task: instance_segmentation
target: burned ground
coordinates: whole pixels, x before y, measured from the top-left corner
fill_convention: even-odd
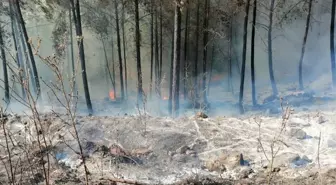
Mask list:
[[[211,116],[207,118],[191,115],[176,119],[146,115],[102,116],[78,116],[76,122],[90,175],[91,183],[109,184],[112,180],[122,182],[145,184],[201,184],[267,184],[270,176],[272,184],[334,184],[335,180],[336,150],[335,124],[336,114],[331,111],[316,111],[322,107],[311,108],[302,112],[303,107],[295,109],[288,120],[284,120],[280,106],[280,114],[269,116],[256,116],[251,114],[241,117],[219,116]],[[16,179],[24,184],[33,184],[43,181],[41,175],[41,155],[45,161],[48,153],[51,157],[50,181],[54,184],[80,184],[84,178],[84,173],[82,161],[78,154],[78,146],[73,136],[72,128],[66,115],[60,115],[53,113],[46,113],[41,116],[48,145],[41,150],[37,146],[36,133],[43,133],[34,129],[33,119],[27,115],[7,114],[5,125],[7,133],[10,137],[9,142],[12,163],[15,168]],[[8,170],[8,154],[3,133],[1,131],[1,146],[2,166],[6,164]],[[8,183],[6,168],[2,167],[0,173],[1,182]],[[278,151],[272,158],[272,151]]]

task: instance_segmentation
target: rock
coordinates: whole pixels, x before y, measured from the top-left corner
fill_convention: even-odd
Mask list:
[[[290,136],[293,137],[298,138],[296,139],[301,139],[301,140],[306,138],[307,136],[306,132],[301,129],[296,128],[292,128],[290,131]]]
[[[205,113],[201,112],[197,112],[196,114],[196,118],[208,118],[208,117]]]
[[[189,147],[184,145],[185,146],[182,146],[176,150],[176,153],[181,154],[185,154],[187,150],[191,149]]]

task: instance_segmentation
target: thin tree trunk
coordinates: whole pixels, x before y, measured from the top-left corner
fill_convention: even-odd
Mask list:
[[[117,97],[116,89],[116,85],[115,70],[115,63],[114,48],[114,44],[113,35],[112,33],[111,40],[111,49],[112,65],[112,79],[111,84],[112,82],[114,96]]]
[[[74,51],[73,46],[73,33],[72,29],[73,29],[72,23],[71,12],[71,7],[69,10],[69,26],[70,42],[70,55],[71,59],[72,73],[72,84],[73,92],[72,96],[74,96],[74,93],[77,94],[76,80],[75,67]]]
[[[150,93],[150,97],[152,97],[152,93],[153,79],[153,75],[154,59],[154,49],[153,51],[154,45],[154,38],[153,34],[154,36],[153,30],[154,32],[154,25],[153,27],[154,21],[154,0],[151,0],[151,15],[150,32],[150,43],[151,41],[150,46],[151,44],[150,53],[151,51],[150,56],[151,54],[150,63],[151,61],[150,66],[150,91],[149,89]]]
[[[232,78],[233,80],[232,67],[232,55],[233,39],[233,16],[232,14],[230,21],[230,31],[229,36],[230,34],[229,49],[229,72],[228,85],[229,89],[233,95],[234,92],[233,91],[233,85]]]
[[[273,68],[273,63],[272,46],[272,34],[273,20],[273,16],[274,10],[275,0],[271,0],[270,10],[269,17],[268,35],[268,56],[269,68],[269,72],[272,88],[273,93],[273,97],[275,97],[278,95],[278,91],[276,85]]]
[[[159,78],[160,82],[159,86],[160,90],[159,88],[159,95],[161,99],[161,89],[162,75],[162,71],[163,65],[162,67],[163,59],[163,17],[162,4],[162,0],[160,0],[160,62],[159,67],[160,65],[159,74]]]
[[[138,99],[137,97],[138,104],[143,103],[143,96],[142,79],[141,62],[140,39],[140,35],[139,16],[139,7],[138,0],[134,0],[135,10],[135,35],[136,53],[137,72],[138,82],[137,87],[138,95]]]
[[[119,18],[118,7],[117,0],[114,0],[115,8],[115,18],[116,22],[117,40],[118,51],[119,65],[119,76],[120,80],[121,96],[121,100],[124,100],[125,93],[124,90],[124,85],[123,68],[122,56],[121,47],[121,40],[120,35],[119,22]]]
[[[85,57],[83,39],[82,29],[81,20],[80,9],[79,0],[75,0],[77,1],[74,4],[74,0],[71,0],[72,9],[76,31],[78,48],[79,52],[79,56],[81,64],[82,77],[84,90],[85,98],[89,114],[93,114],[93,111],[90,96],[87,78],[86,70]]]
[[[204,16],[203,27],[203,65],[202,70],[203,68],[202,83],[202,91],[204,105],[207,105],[207,93],[206,82],[207,74],[206,76],[207,70],[207,63],[208,49],[207,45],[208,41],[208,28],[209,10],[209,0],[205,0],[204,11]]]
[[[247,38],[248,19],[249,9],[250,0],[247,0],[245,8],[245,12],[244,27],[243,44],[242,59],[242,63],[240,85],[239,103],[240,113],[242,114],[244,113],[243,102],[244,84],[245,76],[245,72],[246,56]]]
[[[336,69],[335,60],[335,49],[334,40],[335,18],[335,12],[336,0],[333,0],[332,3],[331,19],[330,28],[330,47],[331,63],[332,79],[333,87],[335,87],[336,85],[336,74],[335,67]]]
[[[4,83],[5,97],[4,99],[7,105],[8,104],[10,103],[9,84],[8,75],[7,67],[7,63],[5,51],[5,47],[3,37],[3,31],[1,23],[0,25],[0,48],[2,61],[3,67]]]
[[[209,96],[211,84],[211,80],[213,72],[214,55],[215,53],[215,43],[213,40],[211,51],[212,51],[211,55],[211,59],[209,68],[210,70],[208,80],[208,85],[207,92],[208,96]]]
[[[114,91],[115,87],[115,83],[111,73],[108,60],[106,48],[105,43],[103,38],[101,38],[101,40],[103,47],[104,55],[105,59],[105,63],[106,67],[105,67],[109,76],[110,80],[112,84],[114,96],[115,96],[115,89]]]
[[[20,47],[19,49],[19,44],[17,36],[18,36],[17,26],[12,3],[9,3],[10,15],[11,23],[11,27],[13,40],[15,52],[15,58],[18,66],[19,72],[19,78],[21,86],[22,96],[25,100],[26,96],[26,95],[23,83],[23,78],[25,78],[25,74],[23,69],[22,71],[20,70],[25,68],[24,67],[22,61],[22,55]]]
[[[172,31],[172,38],[171,51],[170,60],[171,58],[170,63],[170,74],[169,78],[170,76],[169,91],[169,100],[168,105],[169,115],[172,116],[172,110],[173,94],[173,85],[172,87],[173,81],[173,73],[174,57],[174,31]]]
[[[181,33],[181,7],[180,2],[179,0],[175,0],[175,7],[174,34],[174,53],[173,72],[173,81],[172,85],[173,93],[173,100],[172,109],[173,115],[174,117],[178,116],[179,106],[179,92],[180,72],[180,53]]]
[[[299,66],[299,86],[302,91],[304,88],[303,81],[302,68],[303,62],[305,51],[306,44],[309,30],[310,21],[312,6],[312,0],[309,0],[309,6],[308,13],[306,21],[306,24],[305,33],[302,46],[300,59]]]
[[[34,82],[34,88],[36,89],[35,93],[36,92],[37,97],[42,98],[40,97],[41,93],[41,92],[39,80],[37,69],[31,45],[29,44],[29,40],[26,28],[22,14],[20,6],[19,0],[15,0],[16,10],[18,14],[17,15],[19,22],[21,26],[25,42],[26,42],[28,48],[28,52],[31,64],[33,74]]]
[[[17,20],[17,28],[19,31],[20,39],[17,39],[21,41],[21,43],[25,58],[25,62],[23,66],[24,72],[25,70],[28,74],[28,81],[31,80],[31,84],[33,88],[33,94],[34,94],[38,93],[36,91],[35,79],[32,77],[34,76],[32,70],[31,71],[31,66],[29,60],[27,47],[27,43],[25,41],[23,32],[22,28]],[[30,88],[30,84],[29,83],[29,87],[26,88]]]
[[[199,89],[198,82],[198,62],[199,38],[199,28],[200,4],[199,0],[197,0],[197,4],[196,27],[196,32],[195,30],[196,37],[195,46],[196,44],[195,51],[196,52],[195,55],[194,72],[194,97],[195,99],[194,101],[194,105],[195,107],[198,103],[198,87]]]
[[[156,78],[155,83],[155,90],[157,95],[159,95],[160,87],[159,87],[161,82],[160,79],[160,73],[159,50],[159,42],[158,23],[158,13],[157,8],[154,9],[155,17],[155,25],[154,29],[155,41],[154,45],[155,55],[155,74]]]
[[[255,61],[254,63],[255,55],[255,30],[256,20],[257,4],[257,0],[254,0],[253,7],[253,15],[252,28],[251,45],[251,72],[252,90],[252,102],[253,106],[256,106],[257,104],[256,95],[255,78]]]
[[[126,50],[126,46],[125,29],[125,2],[122,0],[122,29],[123,45],[123,53],[124,61],[125,81],[125,98],[127,98],[128,94],[128,90],[127,73],[127,67]]]
[[[186,3],[186,7],[185,26],[185,32],[184,49],[184,59],[183,76],[183,92],[184,100],[188,99],[187,98],[187,80],[189,64],[188,57],[188,46],[189,28],[189,1],[187,0]]]

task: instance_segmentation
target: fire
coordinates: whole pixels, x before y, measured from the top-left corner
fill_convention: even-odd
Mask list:
[[[164,100],[168,100],[170,98],[167,96],[163,96],[162,99]]]
[[[113,89],[109,91],[109,97],[111,100],[115,100],[115,94]]]
[[[214,75],[211,80],[214,81],[218,81],[223,79],[224,78],[220,75]]]

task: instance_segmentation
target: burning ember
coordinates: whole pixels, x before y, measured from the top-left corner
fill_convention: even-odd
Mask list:
[[[115,100],[115,94],[113,89],[109,91],[109,96],[110,100]]]

